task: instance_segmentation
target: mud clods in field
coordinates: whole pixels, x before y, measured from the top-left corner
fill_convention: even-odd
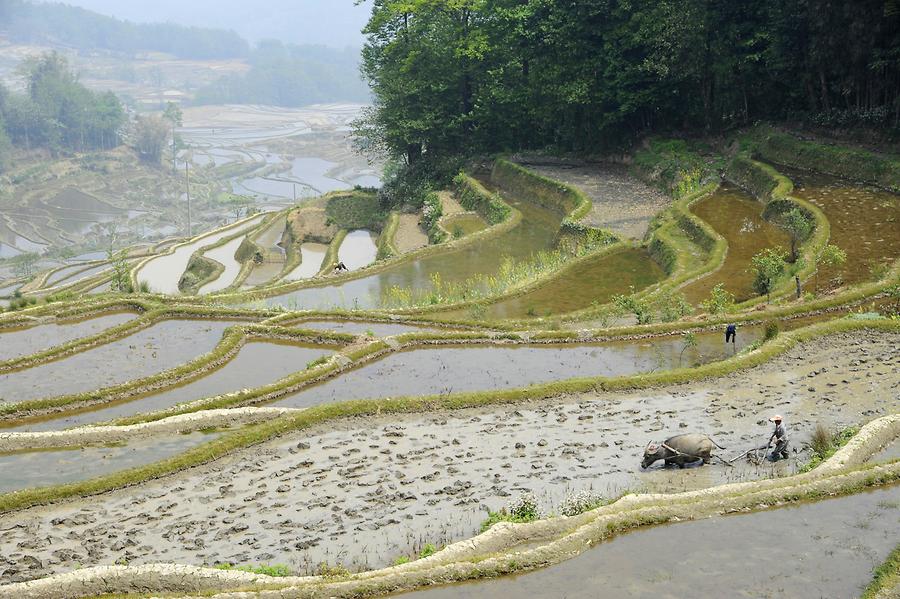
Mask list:
[[[498,509],[521,492],[535,492],[544,511],[556,511],[568,491],[587,489],[611,497],[626,489],[674,492],[726,482],[794,473],[802,456],[758,467],[742,463],[734,469],[712,466],[682,470],[638,469],[645,443],[686,431],[706,432],[728,450],[718,450],[728,458],[766,439],[771,431],[766,419],[774,410],[785,415],[794,444],[799,449],[818,420],[835,427],[868,420],[895,408],[900,369],[896,335],[858,334],[834,336],[806,343],[767,364],[729,377],[650,391],[601,395],[585,394],[541,402],[438,413],[350,419],[291,434],[179,474],[96,497],[26,510],[0,518],[0,554],[42,564],[39,570],[15,572],[18,580],[126,558],[131,564],[161,561],[189,563],[285,563],[300,573],[324,560],[357,568],[384,566],[402,555],[412,555],[426,543],[440,544],[472,536],[489,509]]]

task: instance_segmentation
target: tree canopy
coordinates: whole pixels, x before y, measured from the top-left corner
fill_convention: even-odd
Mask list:
[[[13,143],[29,148],[43,147],[55,152],[62,150],[80,151],[111,148],[119,145],[119,131],[126,120],[122,105],[112,92],[99,93],[91,91],[81,84],[63,56],[54,52],[26,60],[21,67],[26,83],[26,92],[22,94],[11,93],[0,86],[0,122],[4,123],[5,132]]]
[[[366,29],[367,43],[363,51],[363,72],[374,93],[374,107],[357,126],[357,133],[371,145],[412,163],[423,154],[465,153],[549,146],[571,151],[597,150],[623,143],[645,132],[663,129],[720,129],[761,119],[787,118],[800,113],[838,122],[856,121],[897,128],[900,117],[900,4],[895,0],[728,0],[661,0],[647,3],[627,0],[376,0]]]

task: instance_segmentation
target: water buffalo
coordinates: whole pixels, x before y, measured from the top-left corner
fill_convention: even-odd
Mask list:
[[[716,443],[707,434],[689,433],[671,437],[661,444],[650,442],[645,449],[641,467],[646,468],[661,458],[667,464],[675,464],[682,468],[687,464],[701,459],[707,465],[712,457],[711,453],[714,448],[725,449]]]

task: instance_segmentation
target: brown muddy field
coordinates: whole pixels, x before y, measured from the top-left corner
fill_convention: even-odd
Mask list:
[[[670,204],[670,199],[664,194],[628,174],[626,166],[606,163],[599,163],[580,166],[558,165],[549,165],[524,162],[524,166],[541,175],[573,185],[586,194],[593,202],[592,210],[582,221],[588,224],[603,227],[623,237],[642,239],[652,218]]]
[[[707,432],[728,449],[722,452],[727,458],[765,440],[770,432],[766,418],[775,411],[785,415],[794,446],[799,449],[818,420],[833,427],[866,421],[896,408],[896,389],[900,382],[899,336],[861,333],[812,341],[763,366],[721,379],[640,392],[562,397],[552,401],[442,413],[351,419],[290,435],[176,475],[96,497],[9,514],[0,519],[0,577],[11,582],[124,559],[133,564],[160,561],[190,563],[283,563],[300,573],[321,562],[342,563],[354,569],[387,565],[427,543],[443,544],[476,534],[487,508],[497,509],[523,491],[534,491],[546,513],[556,511],[567,493],[588,488],[611,497],[625,489],[675,492],[731,481],[793,473],[804,454],[774,465],[678,469],[639,471],[640,454],[648,441],[687,431]]]

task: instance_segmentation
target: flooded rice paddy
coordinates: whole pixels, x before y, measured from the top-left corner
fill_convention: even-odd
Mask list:
[[[305,370],[308,363],[318,358],[332,353],[332,349],[310,345],[255,341],[246,344],[232,360],[213,372],[198,379],[170,389],[110,405],[86,409],[60,416],[43,418],[6,430],[54,430],[95,423],[162,410],[177,404],[231,392],[258,387],[275,382],[295,372]]]
[[[830,236],[829,243],[837,245],[847,253],[847,262],[843,266],[831,267],[820,267],[820,284],[827,285],[830,280],[838,277],[847,285],[877,278],[880,270],[900,257],[900,196],[877,188],[864,186],[829,176],[779,167],[795,183],[794,196],[807,200],[821,208],[830,222]]]
[[[301,264],[284,276],[284,280],[288,281],[308,279],[314,277],[321,269],[328,249],[328,245],[312,242],[305,242],[300,246],[301,258]]]
[[[56,322],[18,329],[0,329],[0,361],[6,360],[39,352],[54,346],[63,344],[78,338],[91,336],[113,327],[117,326],[137,317],[136,313],[118,312],[75,321],[64,321]]]
[[[288,407],[307,407],[327,402],[380,397],[412,396],[509,388],[581,377],[615,376],[666,369],[726,358],[761,336],[759,329],[744,329],[736,347],[726,346],[720,333],[697,333],[697,347],[685,349],[681,338],[673,337],[580,345],[486,346],[441,346],[401,351],[279,400],[276,405]]]
[[[51,362],[23,370],[0,375],[0,401],[11,402],[84,392],[109,386],[157,373],[177,366],[212,350],[220,340],[225,329],[236,323],[224,321],[189,320],[165,320],[124,338]]]
[[[462,237],[483,230],[488,226],[484,219],[476,213],[461,213],[452,215],[446,216],[441,224],[454,238]]]
[[[495,275],[506,256],[519,260],[526,260],[534,253],[554,247],[562,216],[557,212],[506,197],[506,200],[523,213],[522,223],[505,234],[457,250],[430,255],[426,257],[397,265],[382,272],[338,285],[306,288],[265,299],[266,305],[305,308],[354,307],[363,308],[374,308],[381,305],[383,295],[393,286],[418,290],[431,288],[433,275],[438,275],[445,282],[461,283],[477,275]]]
[[[765,440],[772,431],[766,417],[774,411],[784,414],[792,443],[799,449],[818,421],[835,428],[868,420],[895,408],[895,388],[900,382],[900,358],[895,350],[899,336],[861,333],[811,341],[762,366],[717,380],[628,393],[583,394],[509,406],[347,419],[293,433],[178,474],[97,496],[0,516],[0,571],[18,568],[4,577],[26,579],[83,566],[113,563],[126,552],[129,563],[172,562],[193,564],[238,563],[284,563],[297,573],[313,571],[320,562],[341,563],[353,569],[391,565],[398,557],[414,555],[427,543],[439,545],[473,536],[489,509],[498,509],[523,492],[534,492],[544,513],[557,511],[567,492],[589,489],[611,498],[625,490],[675,492],[727,482],[793,474],[806,456],[802,453],[782,462],[757,466],[738,461],[736,469],[713,465],[682,470],[654,467],[642,472],[638,464],[645,444],[682,432],[705,432],[728,449],[718,452],[729,458]],[[21,569],[27,554],[42,563],[36,570]],[[124,551],[117,541],[130,540]]]
[[[196,250],[242,231],[246,231],[255,226],[263,219],[265,215],[261,214],[247,220],[237,227],[232,227],[199,237],[188,243],[176,247],[172,253],[153,258],[143,265],[137,272],[137,278],[140,283],[146,283],[153,292],[175,295],[179,294],[178,284],[187,266],[191,256]]]
[[[681,289],[690,303],[696,304],[708,298],[713,286],[722,283],[727,291],[733,294],[737,302],[748,300],[755,296],[752,286],[751,258],[760,251],[766,248],[780,247],[786,251],[790,248],[789,237],[783,229],[762,218],[763,205],[747,193],[731,185],[723,184],[717,191],[692,205],[690,211],[711,225],[729,243],[723,266]]]
[[[121,470],[149,464],[178,454],[212,439],[217,435],[200,433],[161,436],[135,441],[126,445],[103,446],[74,449],[47,450],[28,452],[19,452],[0,454],[0,494],[32,487],[51,486],[90,479]]]
[[[563,597],[567,599],[713,597],[722,596],[725,588],[732,597],[789,597],[799,599],[856,599],[872,578],[872,572],[891,552],[900,536],[900,485],[867,492],[744,515],[726,516],[635,530],[604,542],[574,558],[531,573],[398,595],[404,599],[546,598]]]
[[[348,233],[338,249],[338,260],[344,264],[350,271],[357,270],[370,264],[375,261],[377,254],[376,238],[370,231],[362,230],[355,230]]]

